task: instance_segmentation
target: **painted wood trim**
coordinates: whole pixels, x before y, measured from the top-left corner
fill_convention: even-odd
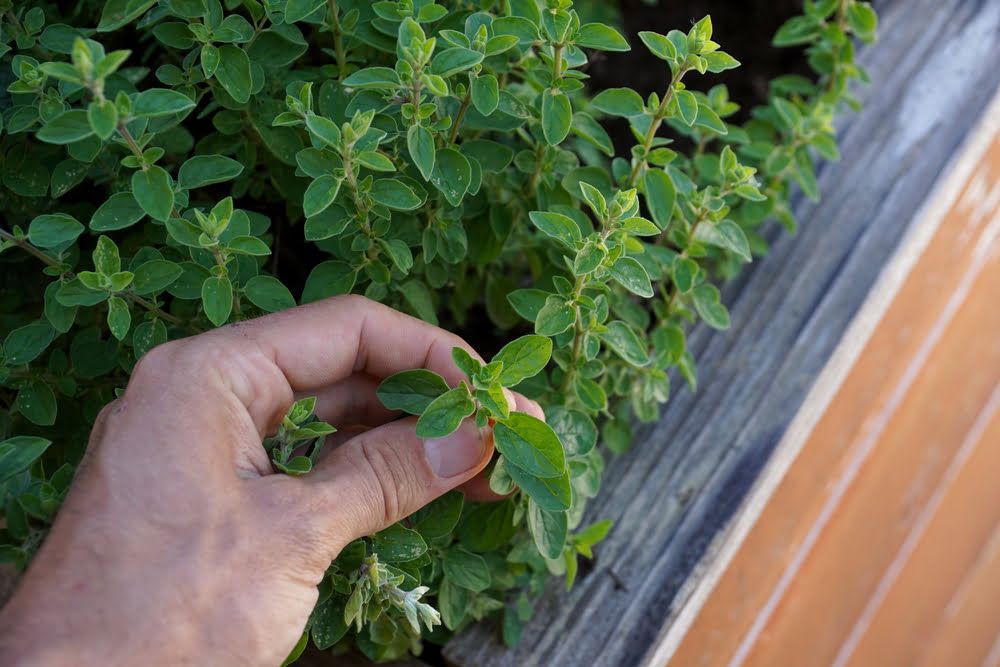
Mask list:
[[[938,632],[928,655],[941,655],[973,644],[965,628],[935,611],[981,609],[988,601],[975,594],[1000,578],[992,535],[1000,517],[1000,495],[991,507],[989,482],[976,484],[972,476],[1000,454],[996,409],[1000,406],[1000,342],[992,333],[1000,329],[1000,239],[1000,97],[996,98],[975,132],[852,326],[710,563],[692,595],[649,654],[646,664],[920,664],[924,643],[913,638]],[[970,489],[977,489],[983,505],[958,523],[956,509]],[[1000,630],[1000,597],[992,608],[993,634]],[[932,557],[941,544],[952,546],[948,559]]]

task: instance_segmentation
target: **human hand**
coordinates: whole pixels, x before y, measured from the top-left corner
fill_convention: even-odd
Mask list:
[[[329,564],[346,544],[400,520],[448,490],[463,485],[480,498],[489,491],[479,473],[490,460],[493,439],[468,419],[459,430],[442,440],[424,442],[415,436],[415,418],[398,419],[374,397],[379,379],[406,368],[427,367],[456,385],[462,376],[450,359],[453,346],[472,349],[456,336],[361,297],[345,295],[160,346],[140,360],[123,396],[106,407],[95,422],[88,450],[54,526],[10,603],[0,613],[0,664],[144,664],[279,665],[296,643],[317,599],[317,586]],[[338,445],[304,478],[274,474],[261,440],[274,431],[294,399],[315,394],[319,418],[337,425],[361,424],[370,428]],[[542,417],[537,404],[516,395],[517,409]]]

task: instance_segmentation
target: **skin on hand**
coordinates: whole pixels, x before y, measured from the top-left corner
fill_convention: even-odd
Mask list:
[[[102,410],[70,492],[50,533],[9,604],[0,613],[0,664],[118,665],[122,664],[279,665],[296,643],[318,597],[317,586],[329,564],[346,544],[402,519],[445,492],[460,486],[478,500],[492,496],[480,473],[492,457],[492,437],[467,420],[452,436],[426,443],[415,435],[415,418],[399,419],[378,402],[374,390],[381,378],[402,370],[424,366],[456,385],[462,377],[450,358],[453,346],[473,350],[455,335],[361,297],[344,295],[156,347],[139,362],[123,396]],[[335,425],[356,426],[304,478],[274,474],[261,440],[275,430],[295,397],[317,395],[317,416]],[[543,417],[537,404],[515,395],[516,409]]]

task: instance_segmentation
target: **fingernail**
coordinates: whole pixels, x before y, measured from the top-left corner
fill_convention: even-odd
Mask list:
[[[485,455],[486,444],[483,436],[473,420],[466,420],[455,432],[443,438],[424,441],[425,457],[433,472],[440,478],[446,479],[466,472],[474,468],[481,463]]]

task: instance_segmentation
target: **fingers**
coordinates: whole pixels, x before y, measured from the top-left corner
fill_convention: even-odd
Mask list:
[[[399,412],[388,410],[377,397],[376,392],[380,380],[364,374],[355,374],[350,377],[306,395],[316,396],[315,414],[318,418],[331,424],[341,430],[356,426],[378,426],[399,417]]]
[[[290,404],[293,393],[310,394],[359,373],[379,378],[410,368],[427,368],[440,374],[453,385],[463,377],[451,360],[452,347],[462,347],[478,358],[468,344],[453,334],[365,298],[347,294],[245,322],[235,323],[180,342],[159,346],[175,350],[163,352],[156,348],[145,356],[164,360],[179,356],[186,360],[185,365],[204,376],[218,377],[247,409],[259,431],[265,433],[276,425]]]
[[[301,479],[315,498],[308,505],[322,509],[310,513],[320,517],[319,528],[330,536],[333,541],[345,544],[354,539],[374,533],[406,517],[444,493],[471,479],[486,466],[492,453],[492,438],[478,429],[472,420],[466,420],[457,431],[441,439],[423,441],[415,435],[415,418],[406,418],[372,429],[351,439],[329,454],[313,473]]]
[[[451,348],[458,346],[473,352],[467,343],[457,336],[427,323],[360,296],[347,294],[215,330],[204,335],[242,345],[251,344],[261,348],[280,369],[294,390],[304,392],[314,391],[360,372],[379,378],[410,368],[427,368],[442,375],[452,384],[462,379],[451,358]]]
[[[465,495],[468,500],[480,502],[491,502],[500,500],[504,497],[496,493],[490,488],[489,479],[485,474],[481,474],[462,485],[460,489]],[[514,399],[511,403],[511,409],[529,414],[544,421],[544,414],[538,403],[516,392],[510,392]]]

